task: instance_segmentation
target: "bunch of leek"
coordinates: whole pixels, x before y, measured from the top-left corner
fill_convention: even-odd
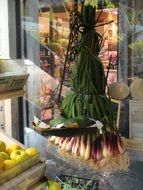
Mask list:
[[[101,36],[96,32],[95,27],[95,8],[87,4],[84,8],[83,21],[84,29],[81,35],[80,41],[77,47],[78,54],[77,61],[73,67],[72,73],[71,84],[71,91],[67,93],[62,103],[62,116],[67,119],[73,119],[79,122],[79,118],[85,121],[87,118],[94,121],[98,121],[103,124],[102,126],[102,130],[95,130],[95,134],[88,134],[75,137],[58,137],[52,136],[49,140],[60,147],[60,149],[84,160],[91,160],[95,163],[105,158],[104,161],[105,161],[112,157],[120,154],[122,158],[123,168],[126,163],[126,158],[124,158],[124,149],[122,141],[116,128],[113,123],[113,115],[112,111],[110,98],[106,95],[105,91],[106,87],[106,79],[102,62],[98,57],[101,47]],[[85,124],[82,129],[84,131]]]
[[[56,145],[60,147],[61,150],[68,152],[84,160],[88,160],[91,159],[95,162],[102,160],[104,158],[105,158],[118,155],[124,153],[124,149],[123,144],[118,133],[116,132],[106,132],[106,133],[98,135],[99,136],[90,135],[90,134],[74,137],[65,137],[67,138],[62,137],[58,137],[52,136],[49,140]]]
[[[81,35],[80,41],[77,47],[78,54],[77,61],[73,67],[71,81],[71,91],[67,93],[62,103],[62,113],[64,117],[69,118],[73,118],[82,116],[95,119],[100,121],[104,124],[103,131],[109,130],[108,131],[114,130],[113,121],[113,117],[110,100],[105,94],[106,84],[106,77],[105,77],[103,65],[101,61],[98,57],[101,47],[101,36],[96,32],[95,27],[96,24],[95,19],[95,8],[89,5],[85,5],[83,11],[83,23],[84,29]]]

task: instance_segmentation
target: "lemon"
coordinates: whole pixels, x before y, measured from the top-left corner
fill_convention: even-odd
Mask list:
[[[22,147],[15,143],[12,144],[8,147],[6,151],[9,155],[15,150],[22,150]]]
[[[0,152],[6,152],[6,145],[4,141],[0,140]]]
[[[3,164],[3,168],[4,170],[8,170],[15,166],[16,166],[16,162],[13,160],[4,160]]]
[[[0,159],[0,172],[4,171],[3,170],[3,166],[4,160],[1,156]]]
[[[48,190],[62,190],[61,187],[60,183],[59,183],[55,181],[50,181],[48,184]]]
[[[30,156],[34,156],[38,154],[39,152],[36,148],[32,147],[30,147],[26,149],[26,154],[27,152]]]
[[[0,152],[0,157],[1,157],[5,160],[9,160],[9,155],[5,152]]]

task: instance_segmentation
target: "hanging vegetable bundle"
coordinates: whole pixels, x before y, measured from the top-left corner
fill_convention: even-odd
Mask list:
[[[67,154],[67,153],[73,157],[75,156],[89,163],[89,162],[93,163],[93,166],[103,166],[102,169],[112,168],[113,169],[122,169],[126,170],[128,168],[129,162],[128,158],[124,150],[123,144],[119,134],[113,122],[113,115],[112,111],[110,98],[106,94],[106,78],[104,72],[104,68],[102,63],[98,56],[101,49],[102,43],[102,37],[97,33],[95,29],[96,24],[95,17],[95,7],[88,5],[84,5],[83,10],[82,19],[83,25],[83,29],[80,40],[76,47],[77,55],[77,59],[74,65],[72,70],[71,85],[71,91],[67,93],[65,97],[62,102],[61,108],[62,108],[62,118],[58,119],[58,118],[51,121],[55,126],[55,121],[57,125],[61,123],[65,126],[73,126],[80,127],[83,132],[85,127],[97,127],[94,133],[92,132],[81,134],[81,136],[75,135],[72,137],[58,137],[52,136],[49,141],[59,146],[60,150]]]
[[[114,170],[118,169],[127,170],[129,165],[129,160],[127,155],[125,152],[123,144],[118,133],[116,132],[105,132],[107,133],[97,135],[91,134],[84,135],[75,137],[61,137],[51,136],[49,140],[49,142],[54,144],[59,147],[60,151],[60,153],[64,156],[69,156],[73,158],[77,158],[84,162],[93,168],[106,171],[107,170]]]
[[[95,162],[100,160],[109,156],[113,156],[118,155],[124,153],[124,149],[123,144],[120,138],[118,133],[113,132],[111,133],[108,132],[103,135],[98,135],[98,137],[92,134],[85,135],[74,137],[65,137],[67,138],[61,137],[57,137],[53,136],[50,138],[50,142],[52,142],[60,146],[61,150],[69,151],[73,153],[73,155],[80,157],[84,160],[86,160],[93,159]]]
[[[67,93],[62,103],[62,114],[67,118],[72,118],[79,117],[83,116],[89,118],[93,118],[94,120],[98,120],[104,124],[103,131],[109,130],[109,131],[114,129],[113,122],[113,118],[110,100],[105,94],[106,82],[106,77],[105,77],[103,65],[101,61],[98,57],[101,48],[101,44],[102,37],[96,32],[95,27],[95,7],[88,5],[84,6],[83,17],[83,23],[84,29],[81,35],[80,41],[77,47],[78,54],[77,61],[73,67],[71,81],[71,92]]]

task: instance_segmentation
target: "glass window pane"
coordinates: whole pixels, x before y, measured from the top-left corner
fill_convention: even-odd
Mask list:
[[[42,110],[46,105],[53,91],[56,87],[61,78],[67,50],[70,30],[69,31],[70,11],[72,8],[72,1],[36,0],[25,0],[23,4],[22,20],[24,51],[25,55],[28,60],[26,68],[30,73],[30,77],[27,89],[27,97],[29,114],[28,115],[30,125],[32,122],[34,114],[41,120],[44,112],[44,119],[49,119],[52,115],[52,110],[46,109]],[[120,116],[120,120],[119,124],[122,135],[128,137],[129,135],[129,129],[131,125],[129,121],[130,110],[129,105],[129,100],[138,100],[142,99],[143,95],[141,87],[140,86],[139,93],[133,93],[138,90],[132,90],[132,85],[136,78],[142,78],[143,73],[142,56],[142,40],[143,36],[142,25],[143,24],[142,5],[141,0],[133,1],[126,0],[115,1],[105,0],[107,1],[97,1],[96,24],[96,31],[103,37],[102,46],[99,56],[103,63],[106,75],[109,74],[107,79],[109,87],[113,87],[112,84],[115,84],[114,89],[114,96],[110,98],[118,98],[121,104]],[[70,88],[71,67],[69,67],[65,77],[64,85],[68,85]],[[103,7],[102,12],[99,8]],[[104,4],[100,3],[104,2]]]

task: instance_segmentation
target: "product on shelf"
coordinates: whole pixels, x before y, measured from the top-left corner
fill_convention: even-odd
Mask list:
[[[94,177],[91,179],[80,177],[74,175],[60,174],[59,176],[55,176],[57,177],[53,180],[44,178],[37,184],[33,186],[32,190],[88,190],[98,190],[98,180]]]
[[[0,141],[0,152],[3,152],[4,151],[5,153],[6,149],[6,145],[1,139]]]
[[[99,57],[99,53],[102,47],[102,37],[97,32],[95,28],[98,24],[97,20],[95,20],[96,12],[96,7],[89,5],[84,5],[82,10],[84,11],[77,14],[81,14],[82,19],[80,23],[78,21],[77,25],[82,23],[83,21],[83,30],[80,36],[80,43],[77,42],[75,49],[78,47],[76,56],[75,63],[72,69],[71,80],[71,89],[65,96],[61,102],[61,115],[68,120],[72,120],[72,126],[76,127],[74,136],[69,138],[69,134],[72,129],[68,129],[67,134],[63,137],[57,137],[53,140],[52,136],[52,140],[54,144],[59,146],[60,152],[64,156],[81,160],[86,164],[91,166],[96,169],[102,170],[116,170],[120,169],[127,170],[129,164],[129,160],[127,154],[125,153],[123,144],[118,129],[114,120],[114,116],[112,107],[112,103],[110,97],[106,93],[108,72],[106,76],[105,76],[103,64]],[[59,121],[62,123],[56,123],[58,119],[61,120],[60,116],[49,122],[49,125],[54,123],[56,126],[62,124],[65,126],[65,121]],[[89,119],[89,121],[93,121],[93,124],[89,124],[85,125],[85,119],[82,123],[77,121],[77,118],[82,118],[80,117]],[[94,129],[94,131],[89,131],[85,134],[87,127],[85,126],[89,126],[91,130]],[[77,134],[78,126],[81,130],[81,135]],[[69,56],[72,51],[69,50]],[[71,44],[69,40],[69,47]],[[110,63],[111,59],[109,62],[110,67]]]
[[[19,142],[13,142],[11,141],[7,143],[8,137],[7,140],[5,138],[4,140],[0,140],[0,185],[4,183],[10,179],[17,176],[18,175],[24,171],[31,167],[35,164],[39,162],[39,151],[34,147],[25,148],[24,146],[19,144]],[[5,135],[0,134],[2,137]]]
[[[13,178],[10,180],[9,180],[2,184],[0,184],[0,190],[32,190],[34,189],[30,186],[34,186],[33,185],[38,183],[43,177],[45,172],[46,166],[44,162],[40,162],[36,164],[29,169],[28,169],[25,171],[21,173],[17,176]]]
[[[60,183],[54,180],[50,180],[50,179],[43,178],[38,184],[34,185],[35,186],[31,189],[34,190],[62,190],[61,185]]]

